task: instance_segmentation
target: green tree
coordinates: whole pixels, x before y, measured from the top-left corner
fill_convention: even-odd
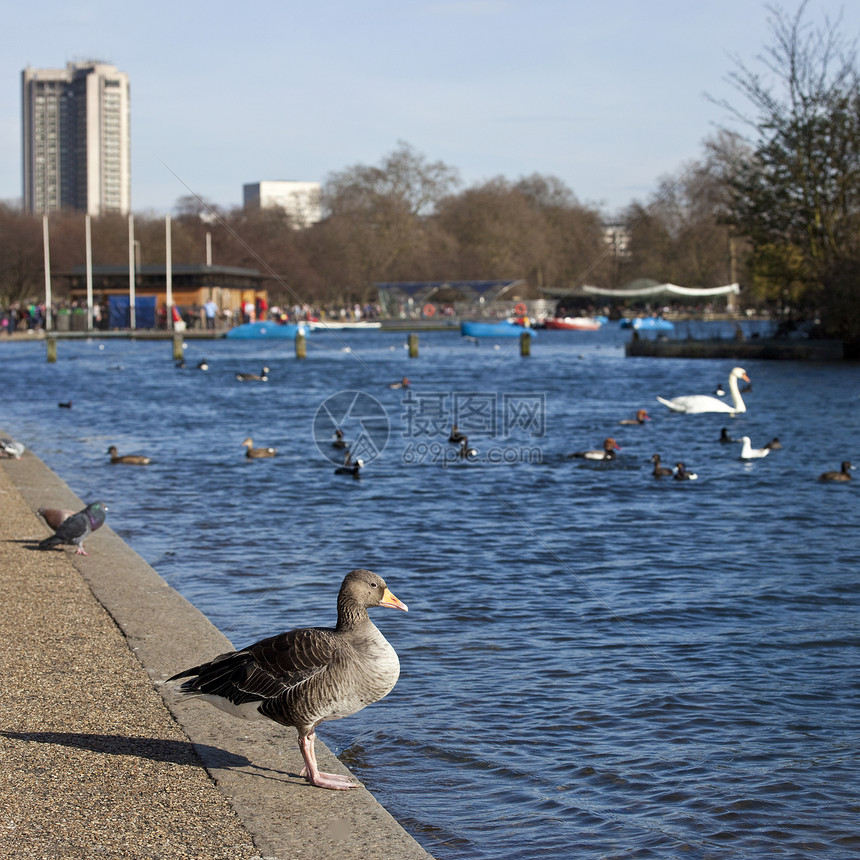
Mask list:
[[[747,154],[739,147],[718,149],[732,196],[731,207],[734,226],[750,238],[755,279],[766,294],[796,295],[792,308],[807,313],[819,308],[828,327],[839,329],[846,340],[860,339],[860,292],[847,270],[857,270],[860,221],[860,89],[853,46],[844,41],[840,19],[814,27],[806,19],[807,2],[803,2],[792,17],[777,7],[769,7],[772,42],[758,59],[763,72],[752,69],[737,58],[730,79],[746,102],[745,110],[721,101],[749,131]]]

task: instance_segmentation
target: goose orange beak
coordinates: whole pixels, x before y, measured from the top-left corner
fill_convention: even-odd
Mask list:
[[[387,588],[386,588],[380,601],[379,605],[399,609],[406,612],[409,608],[401,601]]]

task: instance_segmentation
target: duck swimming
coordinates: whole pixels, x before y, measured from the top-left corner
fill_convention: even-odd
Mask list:
[[[843,461],[841,467],[841,471],[828,471],[819,475],[819,480],[827,482],[845,482],[853,480],[849,472],[855,468],[849,461]]]
[[[608,436],[604,441],[602,450],[592,450],[572,453],[567,455],[568,458],[582,458],[590,460],[594,460],[607,461],[616,459],[616,451],[622,450],[614,438]]]
[[[268,374],[270,371],[269,367],[263,366],[261,370],[260,374],[244,373],[237,373],[235,378],[239,381],[255,381],[268,382]]]
[[[240,447],[246,447],[246,457],[254,459],[275,457],[277,454],[277,449],[270,447],[263,448],[259,447],[255,448],[251,437],[248,437],[242,442]]]
[[[474,447],[469,446],[467,436],[462,436],[460,443],[460,448],[458,454],[461,459],[467,459],[476,457],[478,453]]]
[[[151,458],[143,455],[119,455],[116,446],[111,445],[107,451],[110,456],[110,463],[115,464],[142,465],[147,465],[151,463]]]
[[[344,439],[344,432],[340,429],[336,429],[335,434],[335,439],[332,443],[332,447],[339,449],[346,449],[349,447],[349,443]]]
[[[777,450],[782,449],[783,446],[778,437],[774,437],[771,441],[767,443],[764,447],[771,450]]]
[[[344,465],[335,468],[334,474],[339,475],[351,475],[356,479],[360,479],[360,472],[364,465],[364,461],[360,458],[359,458],[352,462],[350,454],[346,456]]]
[[[675,471],[671,468],[667,467],[661,465],[661,458],[659,453],[655,453],[651,458],[651,462],[655,464],[652,472],[653,478],[667,477],[673,475]]]
[[[732,400],[731,404],[710,395],[689,395],[666,399],[658,396],[657,400],[675,412],[686,414],[696,414],[718,412],[729,413],[733,415],[746,412],[746,407],[738,389],[738,378],[749,382],[749,378],[743,368],[734,367],[729,375],[729,388]]]
[[[721,443],[733,443],[739,441],[729,436],[727,428],[723,427],[721,430],[721,434],[718,440]]]
[[[324,721],[344,718],[383,698],[393,689],[399,677],[400,667],[397,654],[368,616],[368,609],[380,606],[408,611],[407,606],[394,596],[382,578],[368,570],[356,569],[346,575],[337,598],[337,622],[334,628],[313,627],[297,629],[264,639],[238,651],[227,653],[171,677],[168,682],[183,681],[177,692],[201,698],[221,710],[243,719],[265,719],[296,728],[304,766],[300,775],[316,787],[345,791],[358,786],[344,775],[320,772],[315,755],[315,729]]]
[[[697,480],[698,476],[696,473],[692,473],[687,471],[684,463],[679,461],[676,465],[674,475],[674,480]]]
[[[636,417],[634,418],[623,419],[618,422],[621,425],[634,425],[643,424],[648,421],[651,420],[650,417],[645,409],[641,409],[636,412]]]
[[[460,444],[465,437],[465,435],[460,432],[457,424],[453,424],[451,432],[448,439],[448,442],[454,444]]]

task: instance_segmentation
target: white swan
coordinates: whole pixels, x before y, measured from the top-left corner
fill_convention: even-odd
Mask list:
[[[729,375],[729,388],[732,400],[731,404],[725,402],[716,397],[708,395],[695,395],[681,396],[670,399],[666,399],[658,396],[657,400],[675,412],[690,414],[717,412],[734,414],[746,412],[746,407],[738,389],[738,378],[748,382],[749,378],[743,368],[734,367]]]
[[[766,447],[762,448],[752,448],[750,438],[749,436],[744,436],[739,440],[744,444],[740,455],[741,459],[752,459],[765,457],[769,454],[770,449]]]

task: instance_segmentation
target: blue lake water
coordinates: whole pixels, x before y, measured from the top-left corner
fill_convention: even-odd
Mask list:
[[[188,342],[185,369],[174,368],[169,342],[60,341],[56,365],[46,363],[43,343],[0,343],[4,382],[0,429],[27,444],[83,498],[108,502],[110,526],[238,645],[293,627],[332,624],[339,581],[353,567],[373,568],[411,609],[407,615],[380,608],[373,618],[401,655],[402,677],[389,698],[348,719],[322,726],[320,735],[417,839],[438,858],[653,858],[846,857],[860,854],[859,541],[860,469],[851,485],[826,485],[815,478],[846,459],[860,464],[860,369],[855,365],[749,361],[748,411],[740,417],[672,415],[654,396],[711,392],[727,379],[732,361],[625,358],[622,345],[629,335],[610,325],[598,333],[541,332],[524,359],[516,341],[474,344],[453,333],[421,333],[419,358],[409,359],[403,333],[314,333],[304,362],[295,359],[292,342]],[[367,461],[361,480],[335,475],[329,436],[338,421]],[[785,446],[759,461],[741,462],[739,446],[716,443],[722,426],[760,446],[777,435]],[[699,474],[695,483],[652,479],[650,458],[654,452]],[[599,446],[609,434],[623,447],[616,462],[594,464],[565,457],[570,452]],[[111,467],[105,452],[109,444],[154,458],[147,468]],[[446,440],[455,419],[478,454],[463,462]],[[246,461],[241,441],[280,449],[272,460]],[[234,373],[271,368],[266,384],[238,383]],[[653,419],[642,427],[617,424],[644,406]],[[387,387],[407,375],[410,389]],[[203,355],[212,369],[193,369]]]

